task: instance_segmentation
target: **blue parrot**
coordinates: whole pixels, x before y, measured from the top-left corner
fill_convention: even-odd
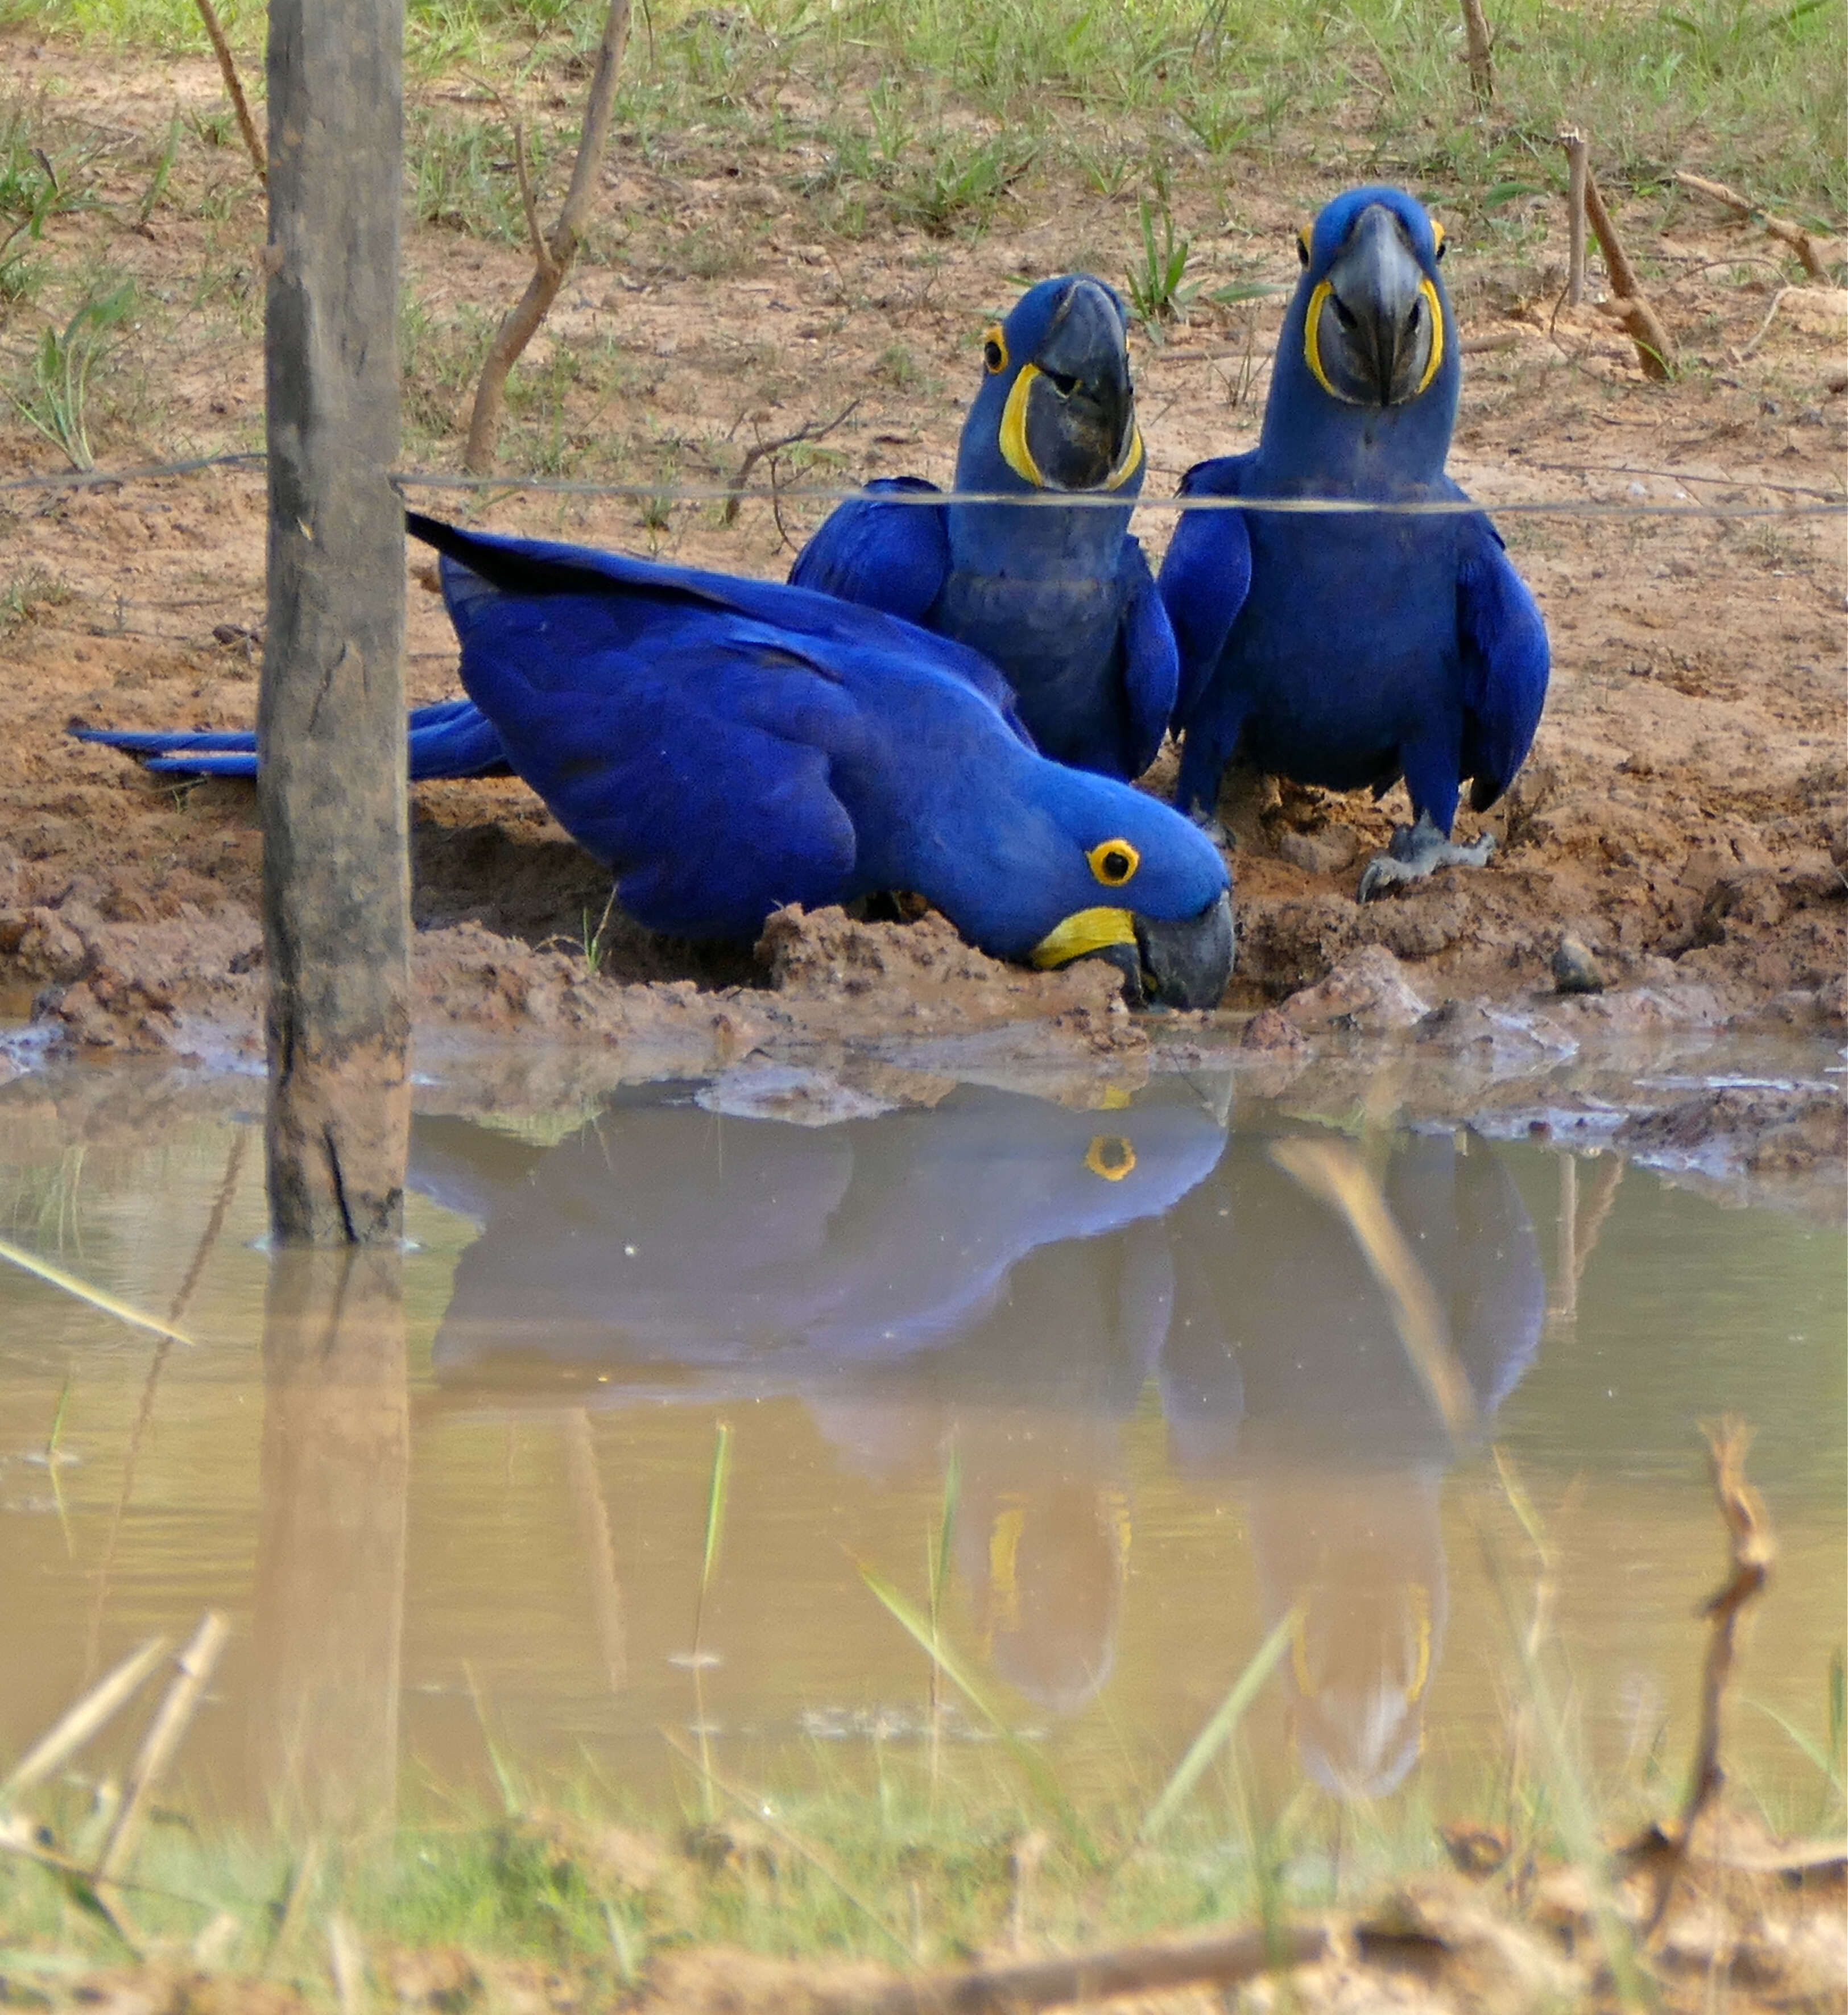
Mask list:
[[[1354,1230],[1274,1163],[1264,1133],[1240,1133],[1212,1175],[1169,1218],[1178,1280],[1158,1381],[1174,1467],[1197,1476],[1239,1478],[1266,1628],[1297,1612],[1284,1676],[1297,1754],[1309,1774],[1337,1796],[1378,1798],[1400,1783],[1419,1755],[1431,1680],[1441,1661],[1448,1611],[1448,1575],[1440,1503],[1444,1474],[1463,1452],[1402,1340],[1394,1306]],[[1534,1226],[1507,1157],[1477,1137],[1401,1133],[1387,1143],[1378,1176],[1380,1199],[1416,1257],[1444,1320],[1451,1365],[1474,1405],[1465,1449],[1486,1439],[1491,1417],[1534,1361],[1542,1339],[1547,1288]]]
[[[1129,997],[1192,1008],[1216,1005],[1232,968],[1233,940],[1228,873],[1211,842],[1172,810],[1123,784],[1063,767],[1038,753],[1011,713],[1011,697],[999,674],[973,651],[880,613],[798,588],[665,566],[568,545],[473,533],[411,514],[408,530],[441,551],[443,591],[462,645],[461,681],[508,762],[585,849],[611,869],[626,911],[648,928],[691,939],[754,939],[770,911],[788,901],[815,907],[895,889],[924,896],[983,950],[1050,969],[1094,954],[1120,968]],[[149,736],[87,730],[88,738],[149,753]],[[210,760],[156,751],[156,761],[193,770]]]
[[[1181,809],[1210,821],[1225,767],[1235,755],[1264,770],[1329,788],[1387,790],[1403,775],[1416,818],[1363,872],[1360,900],[1452,863],[1481,864],[1494,844],[1491,835],[1466,846],[1448,842],[1463,779],[1473,810],[1487,810],[1509,785],[1527,755],[1543,707],[1550,663],[1543,619],[1487,515],[1289,513],[1225,508],[1182,513],[1158,583],[1178,640],[1182,672],[1175,721],[1184,736],[1177,796]],[[1333,199],[1298,241],[1303,271],[1283,325],[1258,447],[1196,465],[1182,480],[1182,494],[1196,498],[1340,497],[1388,503],[1467,501],[1444,471],[1460,390],[1459,339],[1438,269],[1442,233],[1413,199],[1392,188],[1365,186]]]
[[[1127,530],[1146,470],[1126,347],[1126,311],[1114,289],[1085,275],[1039,282],[985,336],[983,380],[963,425],[954,480],[956,490],[1037,500],[1029,506],[885,501],[938,495],[935,486],[916,478],[883,479],[868,486],[874,496],[842,504],[819,529],[795,562],[791,581],[883,609],[978,649],[999,666],[1015,691],[1021,717],[1041,750],[1062,763],[1126,779],[1141,774],[1157,753],[1172,713],[1179,673],[1174,637],[1140,547]],[[1061,508],[1053,499],[1120,497],[1120,508],[1090,501]]]

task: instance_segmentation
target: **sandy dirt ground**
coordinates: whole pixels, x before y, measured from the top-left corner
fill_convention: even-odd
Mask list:
[[[1685,350],[1684,375],[1667,388],[1645,382],[1626,339],[1598,313],[1558,310],[1560,245],[1538,199],[1520,260],[1455,237],[1448,268],[1469,356],[1453,469],[1486,502],[1556,499],[1598,512],[1504,516],[1508,544],[1545,610],[1556,662],[1546,717],[1516,787],[1485,819],[1500,842],[1486,870],[1454,870],[1364,910],[1352,900],[1360,862],[1405,814],[1401,792],[1382,803],[1284,785],[1236,821],[1240,957],[1227,1007],[1249,1011],[1297,997],[1375,946],[1392,954],[1423,1008],[1545,994],[1561,936],[1580,938],[1616,993],[1642,990],[1708,1020],[1746,1015],[1839,1029],[1848,1002],[1848,722],[1842,519],[1727,517],[1712,506],[1806,507],[1843,496],[1848,292],[1789,283],[1753,228],[1689,207],[1624,219]],[[178,789],[66,736],[66,724],[247,725],[253,718],[263,616],[261,471],[223,469],[159,482],[1,493],[0,723],[13,753],[0,787],[0,1004],[95,1047],[186,1047],[189,1010],[253,1016],[261,960],[253,793],[231,782]],[[775,164],[634,145],[618,135],[606,180],[623,233],[576,272],[529,361],[536,380],[594,352],[609,368],[558,408],[580,469],[723,483],[748,447],[854,408],[816,449],[759,465],[786,483],[915,472],[947,481],[982,325],[1028,278],[1085,265],[1120,278],[1136,224],[1133,200],[1081,192],[1004,206],[992,228],[971,239],[902,232],[815,243]],[[216,204],[136,208],[173,108],[217,101],[210,66],[176,58],[128,71],[14,31],[0,38],[0,60],[46,86],[69,130],[99,133],[95,206],[55,221],[77,250],[134,275],[158,325],[97,422],[105,467],[260,444],[260,212],[241,156],[225,149],[214,167]],[[602,912],[608,885],[518,781],[472,781],[416,788],[414,879],[426,1015],[516,1026],[540,1004],[557,1027],[621,1042],[651,1012],[626,986],[667,982],[660,1011],[748,1022],[766,961],[662,943],[612,918],[594,975],[577,945]],[[1201,314],[1135,352],[1153,497],[1168,494],[1191,462],[1254,440],[1281,303],[1274,297]],[[479,499],[422,490],[416,501],[492,525],[778,575],[820,508],[748,503],[729,527],[716,508],[514,491]],[[888,941],[851,997],[872,1019],[956,1007],[960,985],[990,1021],[1079,1013],[1089,1043],[1119,1040],[1086,982],[999,974],[924,928],[915,960]],[[1295,224],[1349,175],[1326,160],[1319,173],[1187,218],[1200,276],[1291,282]],[[527,271],[519,251],[427,224],[407,233],[407,289],[425,324],[511,300]],[[414,381],[404,465],[454,470],[467,393]],[[408,684],[420,700],[456,691],[454,644],[438,601],[411,580]],[[24,426],[0,422],[0,478],[55,471],[57,453]],[[702,278],[635,221],[672,217],[680,236],[731,248],[722,274]],[[1153,558],[1174,520],[1151,510],[1138,523]],[[811,1001],[849,968],[806,966]],[[755,1019],[793,1012],[785,989]]]

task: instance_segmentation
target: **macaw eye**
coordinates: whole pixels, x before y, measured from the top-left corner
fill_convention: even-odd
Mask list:
[[[1444,228],[1441,223],[1433,219],[1432,225],[1434,247],[1434,257],[1440,261],[1444,255],[1446,239]]]
[[[983,347],[984,361],[988,372],[992,374],[999,373],[1007,368],[1009,360],[1007,348],[1001,325],[992,325],[985,332]]]
[[[1089,850],[1087,858],[1094,877],[1105,885],[1114,887],[1125,884],[1136,873],[1141,860],[1139,851],[1128,840],[1118,838],[1106,840]]]
[[[1132,1143],[1124,1137],[1100,1135],[1091,1140],[1084,1158],[1085,1167],[1108,1182],[1121,1181],[1134,1169],[1137,1161]]]
[[[1297,235],[1297,246],[1300,265],[1306,268],[1310,262],[1311,253],[1309,237],[1307,230],[1299,230]]]

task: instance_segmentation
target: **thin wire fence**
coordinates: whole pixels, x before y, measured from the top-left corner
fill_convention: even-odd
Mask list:
[[[1764,504],[1731,499],[1674,501],[1570,497],[1366,499],[1351,497],[1139,495],[1129,499],[1113,493],[1048,491],[1031,494],[908,489],[874,491],[859,486],[668,484],[526,476],[480,476],[418,470],[392,472],[389,479],[397,489],[624,499],[657,507],[761,502],[779,507],[799,504],[832,506],[864,498],[896,508],[937,508],[949,504],[997,505],[1026,509],[1135,509],[1159,513],[1251,510],[1290,515],[1448,516],[1491,512],[1498,515],[1765,519],[1848,516],[1848,492],[1775,482],[1744,472],[1715,473],[1615,465],[1546,463],[1527,465],[1551,472],[1767,491],[1805,501]],[[0,479],[0,492],[81,490],[170,480],[215,470],[257,471],[267,463],[262,451],[242,451],[114,470],[60,471]]]

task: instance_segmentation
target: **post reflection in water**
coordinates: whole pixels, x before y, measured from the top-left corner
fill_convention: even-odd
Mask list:
[[[1175,1468],[1242,1489],[1268,1625],[1304,1603],[1286,1683],[1303,1768],[1341,1795],[1376,1794],[1401,1780],[1418,1752],[1429,1681],[1442,1647],[1447,1593],[1437,1498],[1454,1449],[1347,1224],[1270,1162],[1265,1135],[1227,1133],[1223,1112],[1186,1079],[1166,1079],[1124,1109],[1084,1112],[1016,1094],[960,1085],[935,1106],[813,1127],[697,1109],[689,1087],[633,1089],[550,1149],[454,1119],[416,1121],[411,1181],[483,1227],[461,1259],[433,1350],[436,1374],[456,1400],[472,1406],[489,1392],[560,1408],[798,1396],[850,1467],[897,1483],[931,1478],[956,1452],[961,1478],[956,1558],[991,1668],[1045,1710],[1070,1714],[1096,1694],[1114,1662],[1133,1520],[1123,1431],[1152,1379],[1163,1403]],[[1482,1142],[1446,1137],[1397,1138],[1383,1162],[1384,1198],[1451,1317],[1451,1341],[1485,1423],[1537,1346],[1545,1296],[1533,1227],[1505,1170]]]
[[[1236,1138],[1216,1177],[1176,1213],[1177,1308],[1162,1366],[1162,1398],[1176,1467],[1243,1482],[1266,1629],[1301,1604],[1286,1680],[1298,1760],[1311,1776],[1341,1797],[1376,1797],[1400,1783],[1421,1751],[1425,1701],[1443,1646],[1448,1600],[1439,1505],[1441,1478],[1459,1451],[1396,1331],[1390,1307],[1346,1223],[1274,1165],[1261,1136]],[[1480,1138],[1466,1134],[1401,1137],[1379,1177],[1386,1203],[1448,1316],[1451,1349],[1471,1388],[1479,1436],[1536,1351],[1544,1319],[1545,1284],[1532,1222],[1505,1168]]]
[[[283,1248],[272,1255],[264,1306],[264,1403],[249,1731],[253,1778],[280,1824],[343,1832],[388,1819],[395,1808],[410,1442],[400,1251],[368,1248],[335,1251]]]

